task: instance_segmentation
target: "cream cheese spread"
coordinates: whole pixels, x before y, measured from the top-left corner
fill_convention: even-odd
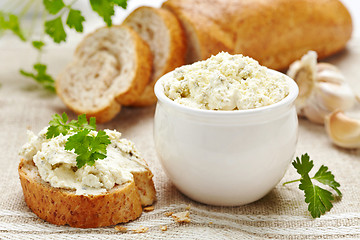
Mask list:
[[[163,82],[164,92],[167,97],[180,104],[194,108],[212,110],[240,110],[256,108],[273,104],[285,98],[289,93],[289,87],[286,81],[285,77],[281,77],[272,75],[267,68],[262,66],[254,59],[240,55],[232,55],[222,52],[217,55],[211,57],[205,61],[201,61],[175,69],[172,76]]]
[[[120,185],[133,180],[132,172],[144,171],[147,169],[147,165],[142,159],[131,141],[121,138],[121,133],[110,130],[104,130],[112,142],[107,147],[107,158],[100,160],[96,160],[93,166],[86,165],[81,168],[76,168],[76,159],[77,155],[72,151],[65,150],[65,144],[67,140],[73,133],[65,135],[61,134],[54,138],[46,139],[47,128],[45,128],[37,135],[28,130],[28,135],[29,141],[23,147],[20,153],[22,157],[28,160],[33,160],[39,171],[40,178],[49,183],[52,187],[76,190],[76,194],[81,195],[85,195],[89,194],[94,195],[102,193],[113,188],[116,184]],[[89,133],[96,135],[96,130]]]

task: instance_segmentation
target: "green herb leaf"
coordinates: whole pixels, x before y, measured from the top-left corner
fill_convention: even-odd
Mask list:
[[[86,19],[82,16],[80,11],[78,10],[70,9],[67,20],[66,24],[71,28],[73,28],[78,32],[83,32],[83,23],[85,20]]]
[[[46,137],[48,139],[55,137],[56,137],[61,134],[66,135],[70,129],[70,126],[67,124],[68,118],[67,114],[64,112],[61,117],[59,114],[56,114],[52,116],[53,120],[50,121],[49,124],[50,125],[47,130]]]
[[[303,177],[300,181],[299,189],[303,190],[305,194],[305,202],[309,204],[308,209],[314,219],[319,217],[327,211],[329,211],[333,206],[330,202],[335,199],[333,198],[332,193],[318,186],[314,185],[313,184],[311,180],[308,176]]]
[[[89,124],[88,122],[85,114],[83,114],[78,116],[78,120],[72,120],[68,125],[76,131],[78,131],[83,129],[94,130],[95,132],[96,128],[96,121],[95,117],[92,117],[91,116]]]
[[[322,165],[318,171],[314,176],[312,179],[314,179],[323,184],[329,186],[336,191],[339,196],[341,197],[342,195],[341,191],[337,188],[341,186],[340,185],[339,183],[335,181],[335,178],[331,171],[328,171],[328,167]]]
[[[59,11],[65,7],[63,0],[43,0],[43,3],[46,9],[49,13],[54,15],[58,13]]]
[[[80,168],[86,164],[92,166],[95,162],[95,160],[102,159],[106,158],[106,152],[107,154],[106,148],[111,142],[109,138],[104,131],[100,130],[96,136],[88,135],[91,130],[85,129],[68,138],[67,144],[66,142],[65,146],[65,150],[69,150],[69,151],[74,149],[74,152],[78,155],[76,159],[77,161],[77,167]]]
[[[26,41],[26,39],[24,35],[21,30],[19,20],[17,15],[5,13],[0,11],[0,30],[9,30],[11,31],[16,35],[23,41]]]
[[[114,8],[114,2],[113,2],[110,0],[90,0],[90,3],[93,10],[99,14],[103,19],[106,22],[107,26],[111,26],[112,25],[112,21],[111,18],[114,14],[115,13]]]
[[[49,91],[55,92],[55,82],[51,75],[50,75],[46,72],[47,68],[47,66],[43,64],[39,63],[36,63],[33,67],[36,73],[27,72],[23,70],[20,70],[20,73],[25,76],[28,77],[32,78],[39,83],[46,89],[51,90]]]
[[[32,43],[33,47],[39,50],[43,49],[41,48],[46,44],[44,42],[40,41],[32,41]]]
[[[293,182],[300,181],[299,189],[304,191],[305,198],[305,202],[309,204],[308,209],[311,214],[312,218],[317,218],[329,211],[333,206],[331,202],[334,198],[333,194],[329,191],[318,186],[313,184],[312,180],[316,180],[321,183],[330,187],[336,191],[339,196],[342,196],[342,194],[338,188],[340,185],[335,179],[334,175],[330,172],[326,166],[322,165],[316,173],[313,178],[309,178],[309,173],[314,165],[308,154],[307,153],[301,156],[301,160],[297,157],[292,164],[297,171],[301,175],[301,179],[291,181],[284,183],[284,185]]]
[[[127,7],[127,0],[113,0],[114,3],[119,6],[123,8],[124,9],[128,8]]]
[[[292,164],[297,171],[301,176],[307,175],[311,170],[313,167],[314,166],[313,161],[310,161],[310,158],[308,154],[306,152],[305,154],[301,156],[301,161],[298,156],[297,158],[296,156],[296,160],[293,161]]]
[[[54,119],[49,122],[49,127],[46,135],[48,139],[54,137],[58,136],[60,133],[64,135],[66,135],[70,130],[74,132],[85,130],[91,131],[92,130],[96,131],[96,119],[93,117],[90,118],[90,122],[88,123],[87,119],[85,114],[80,115],[78,116],[78,120],[73,120],[69,122],[68,121],[68,117],[66,113],[64,112],[61,116],[57,114],[56,114],[51,117]]]
[[[97,135],[95,136],[89,133],[93,130],[96,131],[96,120],[94,117],[90,118],[90,121],[88,122],[85,114],[78,116],[78,120],[73,120],[68,123],[68,117],[65,112],[61,116],[57,114],[51,116],[54,118],[49,122],[49,126],[47,130],[46,137],[48,139],[57,136],[61,134],[65,135],[71,132],[76,133],[69,137],[65,145],[65,150],[70,151],[74,149],[74,152],[78,155],[76,159],[77,163],[77,167],[80,168],[86,164],[90,165],[94,164],[96,160],[106,158],[107,147],[111,142],[106,132],[102,130],[98,131]]]
[[[54,19],[45,22],[45,32],[53,39],[55,43],[59,43],[62,41],[66,42],[66,35],[61,18],[61,16],[58,17]]]

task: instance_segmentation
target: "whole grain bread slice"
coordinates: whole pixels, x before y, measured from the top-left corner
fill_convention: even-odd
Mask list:
[[[129,27],[124,25],[101,28],[86,36],[76,49],[73,60],[59,76],[56,81],[56,89],[59,96],[67,106],[77,114],[85,114],[89,117],[94,116],[99,123],[111,120],[121,109],[121,105],[128,105],[137,100],[144,90],[149,81],[152,67],[152,56],[148,45],[142,40],[138,34]]]
[[[153,89],[156,82],[162,75],[184,64],[185,63],[186,45],[186,40],[184,32],[177,18],[168,10],[150,7],[139,7],[130,14],[124,21],[124,23],[134,29],[149,46],[153,56],[153,70],[150,81],[141,95],[136,101],[130,104],[133,106],[146,106],[154,104],[156,102],[156,98]]]
[[[18,169],[25,200],[30,209],[39,217],[44,220],[57,225],[69,225],[73,227],[88,228],[108,226],[126,222],[136,219],[142,214],[142,206],[151,205],[155,200],[155,190],[152,178],[152,174],[150,170],[134,173],[134,180],[126,183],[122,185],[118,185],[105,193],[97,195],[76,195],[74,190],[70,190],[52,187],[49,183],[43,181],[39,175],[38,169],[32,160],[26,160],[22,159]]]

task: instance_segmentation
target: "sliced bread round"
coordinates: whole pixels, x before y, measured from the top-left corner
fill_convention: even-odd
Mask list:
[[[87,114],[88,117],[95,116],[98,122],[105,122],[111,120],[120,110],[122,105],[129,105],[138,99],[149,81],[152,67],[152,56],[149,47],[140,37],[137,33],[127,26],[117,26],[101,28],[86,36],[76,49],[73,60],[56,80],[56,89],[59,96],[68,107],[78,114]]]
[[[154,104],[156,102],[156,98],[153,89],[156,82],[162,75],[184,64],[185,63],[186,45],[186,41],[184,32],[177,18],[168,10],[150,7],[140,7],[134,11],[124,20],[124,24],[128,25],[138,33],[145,42],[147,42],[150,47],[153,57],[153,70],[150,81],[141,95],[135,102],[131,103],[132,106],[146,106]]]
[[[25,200],[30,209],[39,217],[44,220],[57,225],[69,225],[73,227],[86,228],[108,226],[126,222],[136,219],[142,214],[142,206],[151,205],[156,200],[154,185],[152,179],[152,174],[150,170],[134,173],[134,181],[128,182],[122,185],[117,185],[112,189],[103,194],[95,195],[76,195],[74,190],[68,190],[60,188],[55,188],[41,179],[37,168],[32,160],[26,160],[22,159],[18,169]]]

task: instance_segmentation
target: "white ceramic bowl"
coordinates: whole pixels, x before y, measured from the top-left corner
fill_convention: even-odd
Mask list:
[[[297,140],[298,122],[294,102],[298,94],[298,87],[292,79],[276,71],[269,70],[275,77],[281,75],[285,76],[289,85],[290,91],[289,95],[279,102],[268,106],[255,109],[230,111],[220,111],[196,109],[181,105],[171,100],[164,94],[163,81],[172,76],[172,71],[159,79],[155,86],[155,93],[158,99],[154,123],[154,131],[155,147],[164,170],[175,186],[183,193],[194,200],[211,205],[233,206],[246,204],[260,199],[273,189],[282,178],[292,159],[295,151]]]

